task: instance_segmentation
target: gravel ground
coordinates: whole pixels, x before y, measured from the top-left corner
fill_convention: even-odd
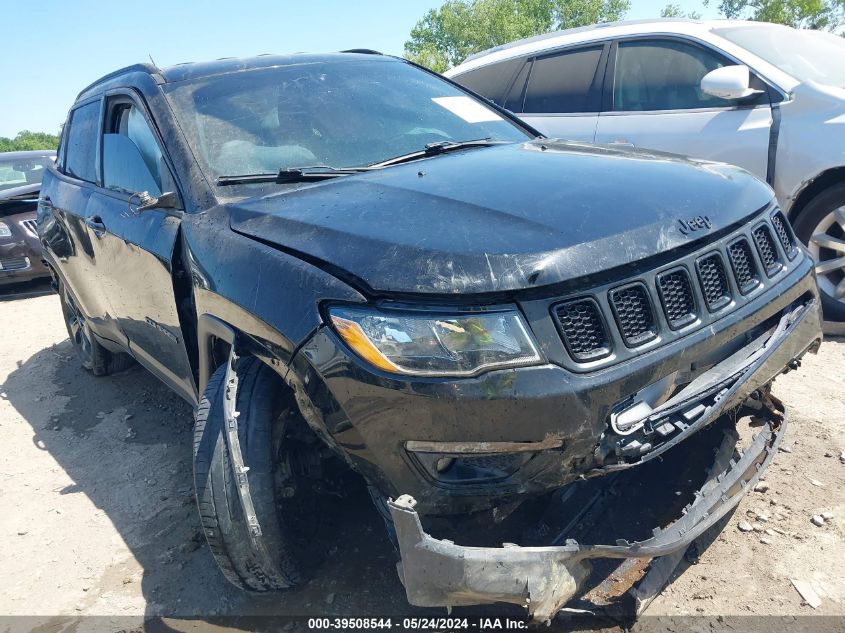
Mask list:
[[[0,318],[10,326],[0,353],[0,567],[0,615],[51,615],[59,625],[82,615],[202,617],[223,614],[336,614],[410,613],[378,518],[356,486],[319,516],[312,579],[301,588],[274,596],[248,596],[229,586],[215,568],[200,531],[192,496],[190,408],[139,367],[110,378],[94,378],[79,368],[62,323],[58,297],[51,295],[0,300]],[[825,341],[818,356],[807,357],[801,370],[779,378],[773,391],[791,407],[791,422],[784,446],[766,475],[767,491],[748,494],[718,537],[700,555],[699,563],[682,568],[648,613],[672,618],[686,615],[845,615],[845,464],[840,456],[845,449],[845,340]],[[792,579],[812,587],[822,603],[814,610],[798,595]],[[834,518],[816,527],[810,518],[829,511]]]

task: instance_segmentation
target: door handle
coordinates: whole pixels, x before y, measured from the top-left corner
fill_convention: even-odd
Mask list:
[[[85,223],[88,227],[92,229],[96,236],[99,238],[106,232],[106,227],[99,215],[94,215],[86,218]]]

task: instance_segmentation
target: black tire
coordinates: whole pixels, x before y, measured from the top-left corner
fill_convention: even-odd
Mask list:
[[[280,424],[280,397],[279,378],[272,370],[255,358],[245,357],[237,365],[238,385],[236,405],[240,445],[245,464],[249,469],[247,474],[251,496],[262,532],[258,548],[252,544],[235,483],[235,479],[224,434],[225,424],[223,408],[226,366],[221,366],[212,376],[198,407],[194,435],[194,477],[197,503],[205,535],[214,559],[227,579],[239,588],[254,592],[267,592],[291,587],[300,581],[300,573],[276,503],[274,481],[275,456],[273,442],[274,425]]]
[[[793,223],[796,236],[806,245],[810,246],[810,240],[820,226],[836,209],[845,206],[845,183],[840,183],[829,188],[811,200],[801,211]],[[820,277],[820,285],[825,321],[845,322],[845,300],[837,300],[829,291],[825,291],[825,284]],[[838,234],[834,237],[845,238],[841,228],[833,230]],[[826,251],[829,259],[835,256],[832,252]],[[840,279],[838,270],[833,281]],[[839,257],[845,255],[845,253],[839,253]]]
[[[96,376],[103,376],[112,374],[125,370],[133,364],[134,360],[129,354],[112,352],[103,347],[92,333],[88,324],[88,318],[78,305],[75,299],[64,283],[59,283],[58,288],[64,319],[69,338],[82,367]]]

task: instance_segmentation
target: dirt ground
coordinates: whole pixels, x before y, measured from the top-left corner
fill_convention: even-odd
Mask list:
[[[312,579],[300,588],[272,596],[249,596],[231,587],[217,571],[202,536],[191,493],[191,409],[138,366],[112,378],[96,378],[79,369],[62,322],[58,298],[52,294],[17,299],[6,295],[0,303],[0,319],[6,326],[0,362],[0,615],[56,616],[59,622],[85,615],[203,617],[232,614],[411,614],[395,571],[395,559],[376,512],[355,485],[319,518]],[[825,341],[818,356],[807,356],[800,371],[778,378],[774,392],[790,406],[791,420],[784,446],[765,476],[769,491],[749,493],[713,544],[700,553],[698,564],[686,565],[648,611],[652,615],[845,615],[845,462],[845,339]],[[808,606],[793,586],[792,579],[809,584],[822,601],[816,610]],[[820,526],[813,525],[811,516],[830,511],[834,517]],[[750,533],[737,528],[743,520],[752,525]]]

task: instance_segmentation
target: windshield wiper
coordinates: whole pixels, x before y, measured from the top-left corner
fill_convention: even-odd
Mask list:
[[[379,168],[420,159],[441,154],[447,152],[462,149],[476,147],[485,147],[509,143],[511,141],[493,140],[489,137],[463,141],[443,141],[432,143],[425,145],[424,149],[397,156],[389,159],[368,165],[371,168]]]
[[[346,175],[369,171],[369,167],[336,168],[328,166],[306,166],[308,167],[282,168],[276,173],[263,173],[219,176],[215,181],[218,186],[261,183],[273,183],[280,184],[319,181]]]

